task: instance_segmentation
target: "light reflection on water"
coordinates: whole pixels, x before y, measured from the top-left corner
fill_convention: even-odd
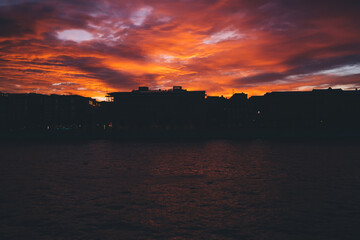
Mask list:
[[[320,143],[244,141],[219,141],[197,142],[129,142],[93,141],[81,143],[40,143],[2,144],[0,166],[0,239],[6,239],[358,239],[360,222],[360,177],[360,152],[359,143]]]

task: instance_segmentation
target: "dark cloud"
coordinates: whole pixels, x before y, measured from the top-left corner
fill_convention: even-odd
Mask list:
[[[252,76],[246,77],[236,80],[234,81],[237,82],[238,82],[242,84],[252,84],[259,83],[270,82],[274,81],[279,80],[285,77],[286,75],[285,73],[267,72],[268,73],[263,73]]]
[[[317,59],[313,58],[314,59],[306,58],[301,58],[297,59],[297,58],[290,59],[289,63],[294,65],[294,61],[296,64],[296,68],[286,71],[286,75],[305,74],[313,73],[318,71],[325,70],[348,65],[360,64],[360,54],[356,54],[358,55],[353,55],[334,57]]]
[[[81,57],[77,58],[65,55],[53,60],[53,61],[64,66],[69,66],[74,67],[82,71],[86,72],[88,77],[91,78],[98,79],[110,86],[123,88],[136,86],[137,83],[132,79],[134,78],[132,75],[123,73],[109,68],[101,64],[101,59],[96,58],[92,57]]]
[[[110,46],[100,42],[93,42],[88,45],[84,46],[84,51],[89,51],[98,52],[104,54],[117,56],[129,59],[133,59],[138,60],[144,59],[144,58],[146,54],[140,47],[136,45],[132,45],[128,44],[129,45],[122,44],[118,44]]]
[[[32,69],[23,69],[25,70],[21,70],[25,73],[38,73],[43,74],[41,73],[46,73],[51,72],[46,70]]]
[[[35,3],[22,3],[22,4],[7,6],[0,7],[0,36],[5,37],[18,36],[22,36],[26,34],[34,34],[35,32],[36,24],[40,21],[46,19],[50,19],[55,12],[55,8],[52,6],[43,4]]]
[[[10,37],[18,35],[29,34],[34,33],[34,29],[33,28],[30,24],[25,26],[13,19],[6,18],[2,17],[0,17],[0,37]]]
[[[267,83],[279,80],[282,80],[287,77],[299,75],[314,74],[325,70],[329,70],[345,66],[349,66],[357,64],[360,64],[360,54],[358,55],[352,55],[336,57],[328,58],[316,59],[300,56],[290,59],[284,63],[293,68],[283,72],[269,72],[258,74],[251,76],[242,78],[235,80],[236,83],[245,84],[250,84]]]

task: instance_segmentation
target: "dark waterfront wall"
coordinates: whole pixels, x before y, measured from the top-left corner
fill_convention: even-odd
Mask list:
[[[77,96],[44,95],[38,94],[0,94],[0,129],[4,136],[22,134],[26,132],[30,135],[43,134],[72,135],[77,134],[112,137],[142,136],[153,137],[169,136],[210,137],[223,137],[294,136],[310,135],[337,136],[360,136],[360,91],[344,91],[340,89],[334,89],[316,90],[304,92],[274,92],[248,98],[245,93],[236,93],[230,99],[214,96],[206,96],[205,91],[187,91],[179,86],[169,90],[150,90],[145,86],[131,92],[124,92],[108,93],[113,101],[109,102],[98,102],[94,99]]]

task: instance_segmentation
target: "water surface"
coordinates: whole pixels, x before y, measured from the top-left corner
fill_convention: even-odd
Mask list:
[[[0,147],[0,239],[300,239],[360,239],[360,144],[355,142],[309,142],[222,141],[166,142],[116,142],[98,141],[60,143],[2,143]]]

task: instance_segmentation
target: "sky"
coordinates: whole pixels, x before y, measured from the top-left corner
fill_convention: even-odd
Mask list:
[[[108,92],[129,91],[145,85],[153,89],[166,89],[179,85],[188,90],[206,90],[207,95],[219,95],[230,96],[235,92],[244,92],[250,95],[259,95],[273,91],[302,91],[317,88],[331,88],[354,89],[360,87],[360,1],[344,0],[206,0],[151,0],[143,1],[103,0],[0,0],[0,92],[19,93],[32,92],[46,94],[75,94],[103,99]]]

